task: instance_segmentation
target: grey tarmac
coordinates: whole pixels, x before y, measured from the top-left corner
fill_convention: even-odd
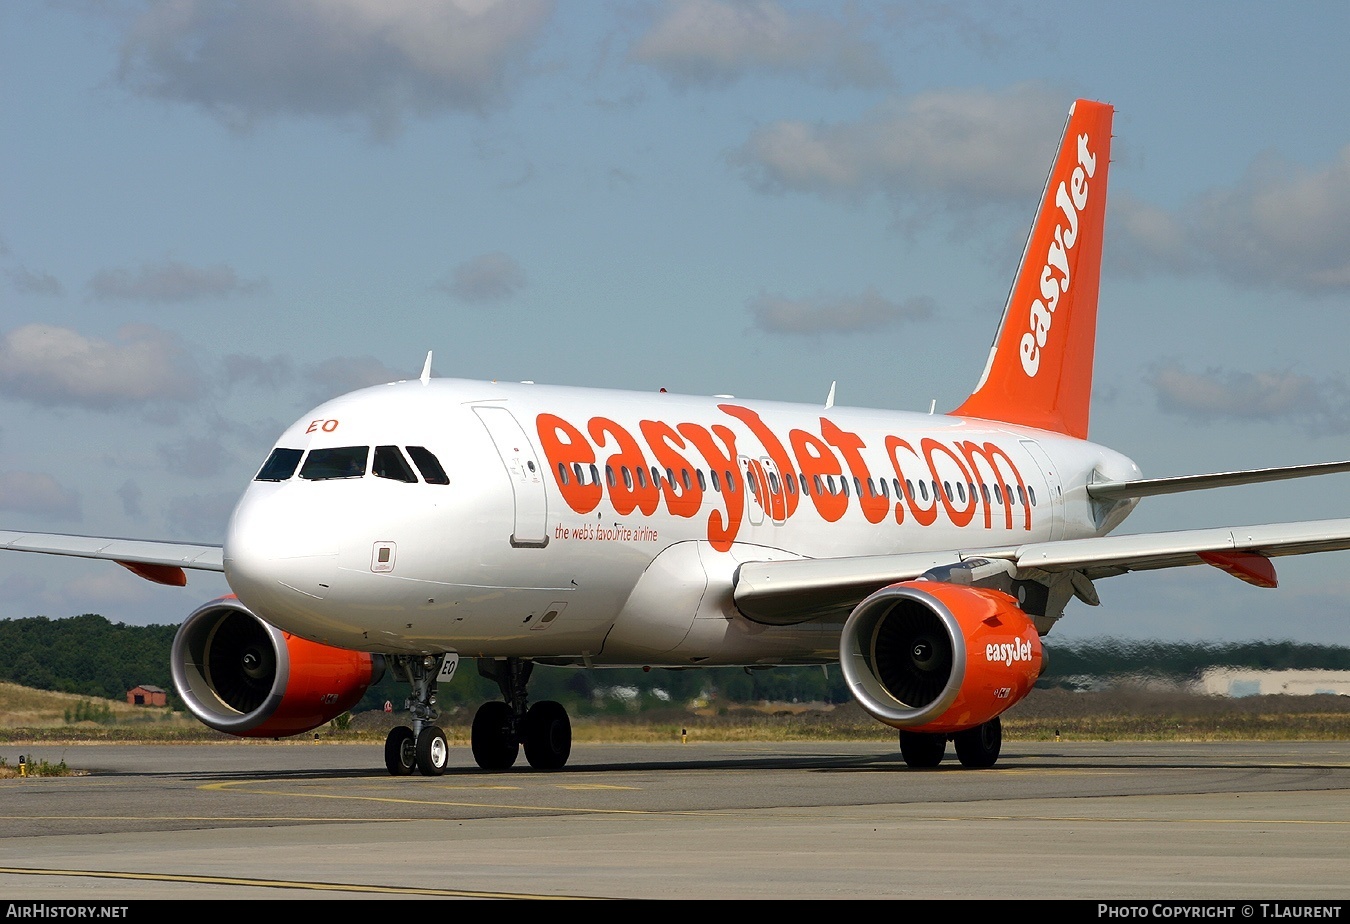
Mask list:
[[[0,896],[7,900],[466,898],[543,899],[1179,899],[1350,900],[1350,742],[1112,743],[1005,741],[1003,756],[992,770],[963,770],[951,756],[935,770],[909,770],[887,743],[687,743],[620,745],[578,743],[563,771],[484,773],[460,747],[444,777],[390,777],[383,768],[382,745],[296,741],[190,745],[4,745],[0,754],[13,766],[20,753],[88,772],[77,777],[0,779]]]

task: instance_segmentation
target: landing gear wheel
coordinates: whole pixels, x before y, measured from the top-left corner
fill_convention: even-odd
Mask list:
[[[559,703],[551,701],[542,701],[531,706],[526,715],[524,733],[524,746],[526,758],[532,767],[539,770],[558,770],[565,765],[570,755],[572,736],[570,722],[565,708]]]
[[[436,726],[425,726],[416,738],[416,765],[421,774],[428,776],[444,775],[448,761],[448,744],[442,729]]]
[[[471,749],[476,762],[482,769],[493,771],[509,769],[515,763],[519,752],[519,743],[514,735],[512,710],[505,701],[491,701],[483,704],[478,710],[472,723],[471,738]]]
[[[988,768],[995,764],[1001,749],[1001,718],[995,717],[989,721],[968,730],[958,733],[954,737],[955,749],[961,764],[968,768]]]
[[[385,762],[388,772],[395,776],[411,775],[417,766],[416,745],[412,729],[407,726],[397,726],[390,731],[385,741]]]
[[[944,757],[946,746],[946,735],[900,731],[899,739],[902,756],[908,767],[915,768],[932,768],[938,766]]]

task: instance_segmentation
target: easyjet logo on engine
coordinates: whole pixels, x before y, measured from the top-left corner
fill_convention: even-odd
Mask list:
[[[1080,214],[1087,204],[1089,192],[1089,180],[1095,175],[1096,157],[1088,148],[1089,136],[1085,133],[1079,135],[1077,141],[1077,164],[1067,181],[1061,180],[1056,191],[1055,202],[1064,216],[1065,224],[1056,224],[1054,235],[1048,245],[1046,258],[1040,276],[1040,298],[1033,300],[1029,313],[1029,329],[1021,337],[1019,347],[1022,366],[1027,375],[1034,378],[1039,370],[1041,351],[1045,346],[1053,323],[1055,310],[1061,297],[1069,292],[1071,282],[1069,256],[1078,240]]]
[[[793,428],[784,437],[774,432],[755,410],[732,404],[717,405],[725,419],[710,425],[641,419],[634,428],[602,416],[592,417],[581,427],[553,413],[540,413],[535,420],[540,443],[554,482],[567,506],[577,514],[591,514],[606,498],[617,516],[651,516],[663,507],[672,517],[693,518],[706,511],[706,537],[718,552],[730,549],[746,519],[758,524],[765,516],[780,525],[810,507],[826,522],[839,521],[855,505],[869,524],[913,522],[922,527],[941,521],[960,527],[994,528],[996,509],[1004,529],[1014,529],[1014,508],[1021,507],[1021,528],[1032,529],[1032,507],[1026,483],[1009,453],[994,442],[954,441],[884,435],[870,450],[864,438],[820,416],[818,429]]]
[[[1009,643],[991,643],[986,645],[985,657],[988,662],[993,663],[1001,662],[1006,666],[1010,666],[1015,662],[1030,661],[1032,657],[1032,646],[1030,642],[1023,639],[1017,639]]]

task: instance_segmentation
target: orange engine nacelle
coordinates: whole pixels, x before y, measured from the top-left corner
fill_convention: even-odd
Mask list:
[[[975,727],[999,715],[1027,695],[1044,668],[1045,656],[1034,624],[1009,595],[998,590],[928,581],[910,581],[883,588],[859,603],[846,622],[841,636],[841,667],[853,695],[870,715],[888,725],[911,732],[952,733]]]
[[[241,737],[282,737],[302,733],[322,725],[351,708],[384,673],[384,659],[379,655],[330,647],[293,636],[267,624],[230,595],[200,606],[182,623],[174,639],[171,660],[172,677],[178,693],[197,720],[214,729]]]

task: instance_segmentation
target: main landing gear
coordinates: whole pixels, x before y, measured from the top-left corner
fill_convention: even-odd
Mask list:
[[[1002,736],[1000,718],[996,717],[979,726],[951,735],[959,761],[965,768],[988,768],[994,765],[1000,753]],[[901,730],[899,734],[901,754],[906,764],[912,768],[932,768],[938,766],[944,758],[948,735],[940,733],[920,733]]]
[[[471,733],[471,746],[475,760],[482,769],[495,771],[508,769],[516,763],[522,743],[529,766],[539,770],[554,770],[562,768],[570,755],[572,737],[569,717],[564,707],[555,701],[543,701],[527,707],[526,687],[533,668],[533,662],[513,658],[501,660],[479,659],[478,664],[479,674],[498,683],[504,700],[484,703],[475,715]]]
[[[527,762],[536,770],[556,770],[564,767],[570,755],[572,737],[570,721],[564,706],[548,700],[528,705],[527,686],[534,662],[513,658],[500,660],[478,659],[479,673],[497,683],[504,700],[484,703],[473,718],[470,748],[479,767],[496,772],[514,766],[523,745]],[[439,714],[436,703],[436,680],[446,675],[437,656],[391,656],[388,661],[392,674],[409,683],[412,691],[405,705],[412,715],[412,726],[398,726],[389,732],[385,745],[385,763],[390,775],[404,776],[419,772],[430,777],[445,774],[450,750],[444,732],[435,722]]]
[[[390,774],[397,776],[410,775],[417,771],[424,775],[437,776],[444,774],[448,764],[449,748],[444,731],[434,723],[439,714],[436,705],[436,681],[442,658],[431,656],[392,656],[389,660],[392,673],[411,684],[411,694],[405,705],[413,715],[412,726],[397,726],[388,733],[385,745],[385,764]]]

